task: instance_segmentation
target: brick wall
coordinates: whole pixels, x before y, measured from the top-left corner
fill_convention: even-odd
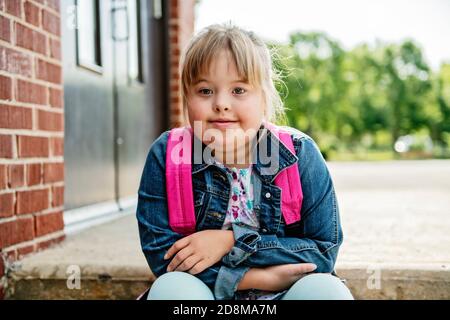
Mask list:
[[[60,7],[59,0],[0,0],[0,247],[2,259],[0,259],[0,279],[4,274],[4,266],[28,253],[34,252],[64,239],[63,226],[64,166],[63,156],[64,126],[62,72],[60,40]],[[2,281],[0,281],[0,300],[2,297]]]
[[[170,0],[169,34],[170,66],[170,84],[169,88],[170,100],[170,128],[184,125],[182,112],[181,93],[181,88],[179,83],[180,77],[179,63],[181,54],[194,31],[194,21],[195,17],[194,13],[195,9],[195,0]]]

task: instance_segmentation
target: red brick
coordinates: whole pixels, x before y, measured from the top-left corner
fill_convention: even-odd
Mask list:
[[[0,222],[0,248],[4,248],[13,245],[17,243],[28,241],[34,238],[34,217],[19,217],[18,219],[6,222]],[[16,252],[14,251],[14,259],[16,256]]]
[[[4,276],[5,272],[5,268],[4,263],[2,252],[0,250],[0,278]],[[1,296],[0,299],[1,301]]]
[[[42,25],[43,29],[58,36],[60,36],[60,18],[46,10],[42,10]]]
[[[171,80],[174,80],[179,81],[180,79],[180,75],[178,71],[173,71],[175,72],[172,72],[171,76]]]
[[[39,162],[34,164],[28,164],[27,167],[27,186],[31,186],[39,184],[42,182],[42,166]]]
[[[44,166],[44,183],[64,181],[64,163],[45,163]]]
[[[178,104],[180,101],[180,97],[176,96],[175,97],[171,97],[171,103],[176,104]]]
[[[0,128],[17,129],[32,129],[32,110],[29,108],[19,107],[4,105],[0,105]]]
[[[62,91],[58,89],[50,88],[49,87],[50,105],[53,107],[57,108],[61,108],[63,103]]]
[[[36,244],[37,248],[38,251],[49,248],[51,246],[55,244],[59,243],[65,239],[65,235],[62,235],[52,239],[39,242]]]
[[[36,74],[37,78],[43,80],[54,83],[59,84],[61,84],[62,80],[62,74],[61,67],[51,63],[44,61],[40,59],[37,59],[36,68]]]
[[[46,36],[39,32],[31,29],[19,23],[15,23],[16,37],[16,44],[19,46],[32,51],[40,53],[46,55]]]
[[[33,239],[35,236],[34,227],[33,229],[34,221],[34,217],[19,217],[17,221],[18,222],[17,229],[17,243],[28,241]]]
[[[63,156],[64,154],[64,138],[51,138],[50,141],[51,151],[51,155],[56,156]]]
[[[60,11],[60,0],[47,0],[46,5],[47,3],[47,6],[58,12]]]
[[[50,57],[60,60],[61,58],[61,42],[58,40],[50,39]]]
[[[52,189],[52,207],[56,207],[63,206],[64,204],[64,186],[53,186]]]
[[[174,92],[178,92],[180,88],[179,84],[178,83],[176,84],[172,84],[171,87],[171,91]]]
[[[5,0],[5,8],[7,13],[14,15],[20,18],[21,18],[21,11],[22,13],[21,6],[21,0]]]
[[[49,157],[49,139],[45,137],[23,136],[18,136],[18,155],[20,158],[35,157]]]
[[[30,56],[21,52],[8,48],[4,47],[0,45],[0,70],[15,74],[19,74],[28,77],[32,77],[32,67],[31,60]]]
[[[17,248],[17,251],[18,259],[21,259],[27,255],[31,253],[35,252],[36,248],[35,244],[31,244],[20,248]]]
[[[10,135],[0,135],[0,158],[13,158],[13,143],[12,136]]]
[[[0,75],[0,100],[12,100],[12,81],[10,77],[8,77]]]
[[[7,17],[0,16],[0,39],[9,42],[11,41],[11,36],[10,19],[6,18]]]
[[[18,80],[17,85],[16,96],[18,101],[22,102],[31,103],[42,105],[47,105],[47,88],[41,85],[29,82],[22,80]]]
[[[40,8],[35,5],[29,1],[24,2],[25,19],[27,22],[36,26],[39,27],[40,23],[39,22]]]
[[[35,220],[35,228],[37,237],[50,233],[62,230],[64,228],[63,213],[61,212],[53,212],[55,213],[42,214],[36,215]]]
[[[16,213],[18,214],[33,213],[41,211],[49,208],[49,189],[39,189],[41,190],[19,191],[17,192],[17,196]]]
[[[38,129],[42,130],[51,131],[63,131],[64,129],[64,118],[62,113],[46,112],[48,111],[39,110],[38,113]]]
[[[0,218],[10,217],[14,215],[14,192],[9,192],[11,193],[0,194]]]
[[[25,183],[25,170],[24,165],[20,164],[11,164],[13,165],[9,165],[9,187],[11,188],[15,188],[23,186]]]
[[[7,168],[7,166],[5,165],[1,165],[0,163],[0,190],[2,190],[6,188],[8,183]]]
[[[5,261],[13,262],[17,260],[16,251],[15,249],[7,248],[9,249],[4,249],[3,252],[4,258],[7,260]]]
[[[172,10],[174,9],[170,10],[170,19],[177,19],[179,16],[178,10]]]

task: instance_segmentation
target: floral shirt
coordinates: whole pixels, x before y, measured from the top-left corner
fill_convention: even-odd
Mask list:
[[[250,229],[259,230],[259,221],[253,209],[253,185],[251,180],[252,176],[252,165],[247,168],[241,169],[233,167],[227,167],[216,160],[216,165],[224,169],[228,174],[231,185],[231,198],[230,198],[225,220],[222,229],[225,230],[231,229],[231,223],[239,223],[247,225]],[[279,299],[286,291],[286,290],[278,292],[257,290],[258,289],[250,289],[235,292],[235,300],[272,300]]]

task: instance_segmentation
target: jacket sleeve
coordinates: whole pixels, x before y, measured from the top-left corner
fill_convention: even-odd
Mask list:
[[[150,268],[156,277],[158,277],[167,272],[167,267],[172,259],[164,260],[163,258],[168,249],[178,240],[184,236],[171,230],[169,225],[166,192],[165,167],[165,152],[168,136],[168,131],[166,131],[154,142],[150,148],[143,171],[138,192],[138,202],[136,216],[138,224],[141,247]],[[237,288],[239,282],[244,275],[249,269],[249,267],[241,266],[234,268],[228,267],[220,261],[214,265],[195,275],[209,287],[214,294],[216,299],[221,300],[225,300],[232,299]]]
[[[343,235],[340,223],[339,210],[333,184],[328,169],[320,151],[314,141],[310,137],[302,138],[293,141],[299,147],[297,152],[300,177],[304,197],[301,212],[301,222],[293,232],[289,232],[285,238],[270,234],[262,234],[239,225],[233,225],[235,245],[229,253],[223,257],[222,262],[231,267],[242,265],[253,267],[261,267],[269,265],[310,262],[317,265],[315,272],[326,273],[333,272],[339,248],[343,240]]]

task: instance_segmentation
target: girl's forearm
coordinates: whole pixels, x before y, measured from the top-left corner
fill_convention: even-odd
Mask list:
[[[257,289],[258,289],[261,284],[262,278],[262,274],[263,270],[260,268],[250,268],[245,274],[241,280],[238,285],[237,290]],[[228,253],[233,247],[235,242],[234,240],[233,231],[229,230],[224,231],[225,239],[224,243],[226,247]]]
[[[260,268],[250,268],[245,274],[239,283],[237,289],[238,291],[242,290],[255,289],[260,289],[259,286],[261,285],[262,279],[262,274],[263,270]]]

